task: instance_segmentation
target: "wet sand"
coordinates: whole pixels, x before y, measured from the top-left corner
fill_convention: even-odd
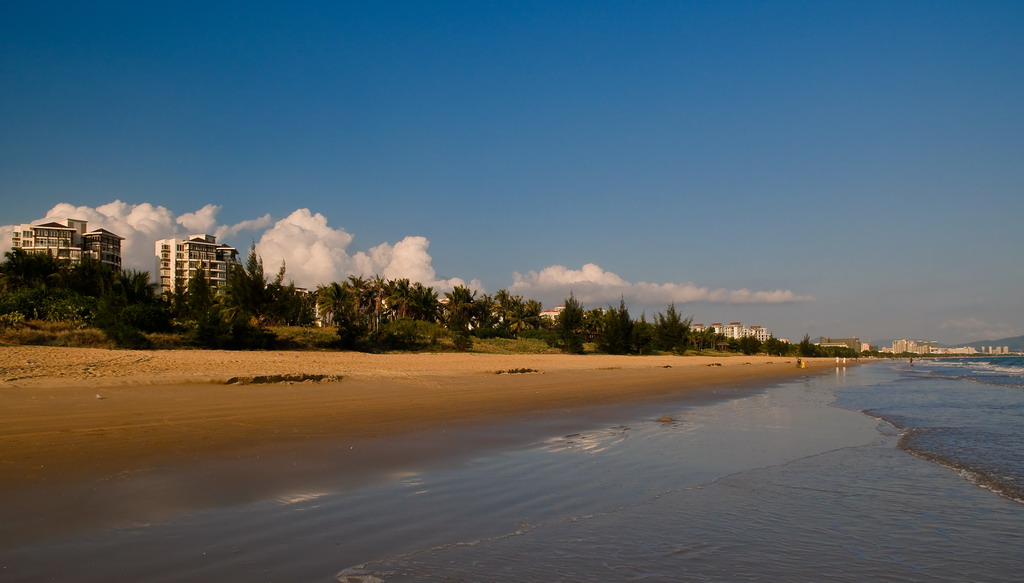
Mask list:
[[[412,354],[379,355],[325,352],[126,351],[35,347],[0,347],[0,493],[6,502],[0,508],[0,546],[132,521],[152,520],[183,510],[252,500],[298,484],[315,484],[320,477],[337,487],[339,477],[355,485],[400,464],[456,457],[480,448],[529,438],[539,428],[617,408],[655,402],[657,398],[720,387],[764,385],[835,366],[828,358],[809,362],[809,369],[797,369],[794,358],[559,355]],[[273,375],[329,379],[325,382],[224,383],[231,379]],[[497,374],[514,369],[533,369],[531,373]]]

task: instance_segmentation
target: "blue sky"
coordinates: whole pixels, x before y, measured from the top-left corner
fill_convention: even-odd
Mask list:
[[[0,4],[0,225],[12,225],[70,213],[134,238],[128,254],[135,267],[150,268],[151,239],[207,230],[244,250],[254,241],[268,265],[285,261],[298,284],[311,286],[359,271],[411,277],[440,287],[466,282],[490,293],[508,287],[553,306],[571,290],[593,307],[626,300],[634,316],[662,311],[670,300],[698,322],[736,321],[767,326],[782,337],[857,335],[865,340],[910,337],[951,343],[1024,334],[1024,261],[1020,259],[1024,210],[1024,2],[445,2],[166,3],[38,1]]]

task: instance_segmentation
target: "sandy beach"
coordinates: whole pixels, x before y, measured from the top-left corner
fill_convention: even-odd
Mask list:
[[[638,357],[595,355],[373,354],[326,352],[136,351],[38,347],[0,347],[0,400],[5,418],[0,430],[0,490],[38,480],[85,473],[126,471],[142,464],[261,446],[291,440],[358,438],[393,435],[434,426],[472,424],[525,413],[640,400],[692,388],[765,381],[808,373],[795,367],[795,359],[779,357]],[[328,381],[251,382],[275,375],[292,379],[327,377]],[[808,364],[812,368],[830,365],[826,359]],[[524,369],[537,372],[498,374],[505,371]]]
[[[633,405],[691,390],[750,384],[764,385],[831,367],[832,361],[809,362],[809,369],[797,369],[795,358],[568,355],[413,354],[380,355],[337,352],[128,351],[40,347],[0,347],[0,493],[20,503],[4,505],[0,519],[25,521],[35,506],[77,500],[76,492],[91,493],[91,510],[69,513],[67,529],[77,520],[86,525],[121,504],[134,488],[152,487],[153,478],[166,470],[177,478],[153,491],[172,491],[192,504],[221,503],[228,497],[254,498],[276,481],[307,479],[324,470],[325,457],[314,452],[345,450],[350,457],[339,468],[335,453],[330,462],[352,478],[399,458],[427,457],[430,451],[479,446],[492,437],[487,429],[536,418],[557,419],[607,405]],[[445,441],[443,436],[458,429],[475,430],[474,443]],[[266,467],[286,459],[292,469],[269,480]],[[154,508],[169,502],[151,493]],[[274,375],[292,380],[259,383]],[[99,483],[107,494],[95,494]]]

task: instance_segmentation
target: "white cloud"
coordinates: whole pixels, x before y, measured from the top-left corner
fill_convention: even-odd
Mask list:
[[[571,292],[585,305],[610,304],[623,298],[647,305],[675,303],[708,302],[739,304],[775,304],[813,301],[813,297],[798,295],[789,290],[755,291],[747,289],[730,290],[721,288],[715,289],[698,286],[692,283],[666,283],[630,282],[592,263],[577,270],[557,265],[524,274],[516,273],[510,291],[527,297],[544,298],[550,301],[559,301]]]
[[[229,240],[236,236],[242,231],[259,231],[269,226],[273,221],[269,213],[256,219],[245,220],[233,225],[217,225],[216,216],[222,207],[218,205],[208,204],[195,212],[179,215],[176,222],[186,228],[189,234],[213,234],[220,241]]]
[[[284,219],[278,221],[269,229],[263,233],[256,246],[257,253],[261,256],[268,272],[276,271],[282,261],[286,261],[287,277],[302,286],[314,286],[318,283],[338,280],[337,274],[355,271],[357,261],[347,254],[346,249],[354,238],[345,231],[328,227],[326,218],[320,214],[313,215],[306,209],[299,209]]]
[[[440,279],[432,265],[432,258],[427,252],[430,243],[425,237],[409,236],[394,244],[383,243],[365,251],[349,252],[348,248],[354,237],[342,229],[329,227],[326,217],[319,213],[314,214],[308,209],[298,209],[287,217],[278,221],[262,235],[256,246],[268,272],[276,271],[284,260],[287,271],[287,278],[304,287],[312,288],[319,284],[344,280],[350,275],[370,276],[379,274],[388,279],[406,278],[443,290],[466,283],[460,278]],[[473,282],[479,290],[479,282]]]
[[[264,216],[254,219],[245,220],[230,226],[226,225],[220,225],[214,231],[214,235],[220,240],[229,240],[237,237],[240,232],[245,231],[261,231],[272,224],[273,220],[270,214],[265,214]]]
[[[219,205],[208,204],[193,213],[185,213],[178,216],[176,222],[184,227],[192,233],[208,233],[212,234],[216,227],[216,215],[221,208]]]

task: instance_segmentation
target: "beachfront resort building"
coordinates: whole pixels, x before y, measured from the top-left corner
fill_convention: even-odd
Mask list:
[[[858,337],[845,338],[819,337],[818,347],[827,347],[848,348],[853,351],[858,353],[863,350],[863,345]]]
[[[557,306],[556,308],[543,310],[540,315],[541,317],[552,321],[556,321],[558,317],[565,308],[565,306]]]
[[[217,244],[215,236],[206,234],[194,234],[185,239],[164,239],[156,241],[155,246],[156,259],[161,293],[172,293],[177,285],[186,290],[189,283],[201,269],[205,278],[214,289],[226,284],[228,272],[231,265],[237,262],[238,252],[236,248],[223,244]]]
[[[761,326],[753,326],[747,327],[743,326],[741,322],[732,322],[727,325],[722,323],[714,323],[707,325],[700,323],[691,325],[691,329],[697,332],[702,332],[710,328],[715,334],[721,334],[730,339],[741,339],[747,337],[755,337],[759,342],[764,342],[773,337],[769,330]]]
[[[18,226],[12,236],[12,247],[31,253],[46,253],[59,260],[74,264],[80,263],[83,257],[89,257],[120,270],[122,261],[121,252],[121,243],[124,238],[105,229],[87,230],[87,221],[67,218],[66,223],[50,222],[37,225],[23,224]]]

